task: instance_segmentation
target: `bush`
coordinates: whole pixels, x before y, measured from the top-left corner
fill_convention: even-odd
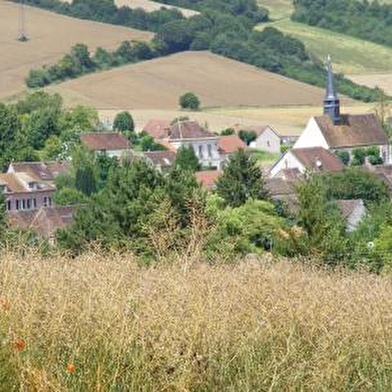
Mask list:
[[[346,151],[337,151],[336,154],[337,157],[341,160],[343,164],[347,166],[349,164],[350,160],[350,154]]]
[[[179,103],[182,109],[187,109],[195,111],[200,109],[200,101],[198,97],[193,93],[191,92],[187,92],[179,98]]]

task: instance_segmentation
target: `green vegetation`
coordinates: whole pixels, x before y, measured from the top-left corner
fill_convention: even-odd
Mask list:
[[[179,103],[182,109],[187,109],[195,111],[200,109],[200,101],[198,97],[192,92],[186,92],[186,93],[179,97]]]
[[[332,0],[328,1],[320,0],[294,0],[295,11],[292,16],[292,20],[324,28],[335,31],[340,32],[384,45],[392,46],[392,28],[390,23],[390,19],[392,15],[392,4],[382,4],[378,1],[348,0]]]
[[[175,162],[174,163],[174,167],[179,169],[188,171],[195,172],[201,169],[201,166],[198,159],[192,146],[187,147],[185,146],[181,146],[178,150],[176,156]]]
[[[270,25],[280,30],[285,34],[290,35],[303,42],[307,50],[319,59],[325,59],[326,55],[330,54],[333,60],[334,70],[339,73],[348,74],[387,73],[391,71],[392,55],[392,49],[363,39],[353,37],[348,35],[344,32],[340,33],[331,31],[327,29],[308,25],[292,21],[288,18],[269,24],[260,24],[257,28],[262,29]]]
[[[266,152],[268,151],[264,151],[257,149],[252,149],[251,148],[250,153],[257,161],[260,165],[271,165],[276,162],[280,155],[281,154]]]

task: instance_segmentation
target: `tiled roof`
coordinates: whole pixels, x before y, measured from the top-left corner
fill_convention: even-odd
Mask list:
[[[171,126],[171,122],[167,120],[164,120],[152,119],[144,126],[143,131],[147,133],[152,137],[155,139],[161,139],[167,136],[168,130]]]
[[[166,168],[171,167],[174,163],[176,157],[176,153],[173,151],[152,151],[150,152],[144,152],[143,155],[150,160],[155,166],[159,166],[162,168]]]
[[[185,139],[212,138],[217,136],[212,133],[195,121],[180,121],[170,127],[167,138],[171,140],[181,139]]]
[[[289,151],[298,159],[298,161],[305,167],[309,170],[319,172],[341,171],[345,168],[344,164],[331,152],[321,147],[312,147],[310,148],[294,148]]]
[[[112,132],[97,132],[93,133],[81,133],[81,142],[89,149],[95,151],[105,151],[122,150],[127,149],[131,147],[131,143],[120,133]]]
[[[294,195],[296,192],[295,187],[295,183],[291,181],[287,181],[282,178],[269,178],[271,179],[266,179],[265,185],[267,190],[268,190],[271,197],[285,196],[290,195]]]
[[[25,193],[41,191],[55,190],[54,186],[50,185],[49,183],[41,182],[39,178],[38,179],[23,172],[21,173],[0,173],[0,185],[6,186],[9,193]],[[38,189],[32,189],[28,188],[26,184],[30,182],[34,182],[39,184]]]
[[[195,173],[195,176],[198,183],[204,188],[208,190],[211,190],[215,188],[216,184],[216,182],[222,174],[222,172],[220,171],[215,170],[211,170],[209,171],[200,171]]]
[[[227,136],[220,136],[218,140],[218,146],[221,153],[226,154],[230,154],[235,152],[240,149],[244,149],[245,150],[248,148],[246,144],[236,135],[231,135]]]
[[[52,161],[54,162],[12,162],[8,170],[8,173],[12,172],[19,173],[26,173],[31,176],[42,181],[52,181],[60,174],[67,173],[72,165],[68,162]]]
[[[232,127],[231,128],[237,133],[242,130],[247,131],[251,131],[255,132],[257,136],[259,136],[263,134],[267,129],[271,129],[277,136],[280,136],[280,133],[270,125],[257,125],[253,126],[236,124]]]
[[[330,148],[357,147],[363,146],[386,145],[388,144],[388,138],[385,132],[382,128],[374,114],[349,115],[341,115],[341,123],[338,125],[334,125],[331,119],[328,115],[318,116],[314,118]]]
[[[42,207],[41,209],[34,211],[12,211],[7,214],[10,227],[14,229],[25,230],[30,229],[34,231],[39,235],[46,238],[53,236],[58,229],[63,229],[69,226],[73,221],[74,214],[81,206],[61,206],[59,207]]]

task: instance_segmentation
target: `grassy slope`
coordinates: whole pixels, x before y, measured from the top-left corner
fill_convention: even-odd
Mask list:
[[[155,268],[139,268],[131,256],[89,254],[76,259],[57,258],[42,260],[34,256],[1,255],[0,268],[0,370],[1,390],[57,391],[112,390],[153,391],[248,391],[285,390],[334,391],[389,390],[392,383],[392,364],[389,356],[392,351],[392,298],[390,294],[390,279],[376,277],[363,273],[329,272],[286,262],[270,265],[268,256],[260,262],[252,261],[234,266],[212,266],[196,263],[185,269],[186,256],[182,255],[176,265],[164,260]]]

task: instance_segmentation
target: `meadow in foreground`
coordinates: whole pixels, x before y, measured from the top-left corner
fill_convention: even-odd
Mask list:
[[[266,259],[241,262],[236,265],[210,265],[180,261],[164,262],[153,267],[140,267],[131,255],[90,253],[75,259],[56,257],[47,260],[34,255],[18,256],[3,253],[0,263],[0,390],[47,391],[125,390],[150,391],[187,391],[338,390],[390,390],[392,383],[392,309],[391,280],[363,272],[329,271],[298,263]]]

